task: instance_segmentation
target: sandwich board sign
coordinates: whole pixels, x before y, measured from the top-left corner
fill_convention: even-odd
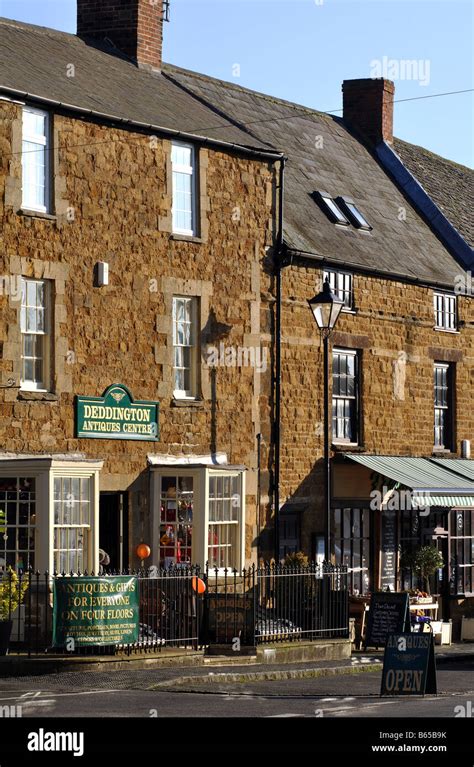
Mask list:
[[[366,637],[364,643],[364,647],[370,646],[375,647],[385,647],[388,636],[395,633],[400,633],[410,630],[409,615],[409,593],[375,592],[371,597],[367,626]]]
[[[388,637],[385,651],[380,695],[412,695],[437,694],[436,668],[434,650],[434,639],[431,631],[422,633],[408,633],[392,634]]]

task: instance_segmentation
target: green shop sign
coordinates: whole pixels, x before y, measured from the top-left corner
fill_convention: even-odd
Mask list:
[[[131,644],[138,641],[139,629],[139,601],[138,580],[135,576],[73,577],[58,577],[54,579],[53,630],[53,647],[68,647],[72,641],[77,646],[121,644]]]
[[[134,401],[130,391],[124,386],[120,384],[114,384],[105,391],[102,397],[87,397],[77,396],[76,401],[76,436],[82,438],[122,439],[129,440],[159,441],[159,402]]]

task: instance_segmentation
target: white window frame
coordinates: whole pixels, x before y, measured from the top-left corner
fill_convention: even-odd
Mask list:
[[[72,572],[84,572],[87,568],[90,557],[92,522],[91,516],[93,491],[91,477],[73,477],[55,475],[53,479],[53,497],[54,511],[53,534],[53,548],[54,568],[56,572],[68,574]],[[59,507],[63,516],[67,517],[69,509],[75,510],[76,505],[79,505],[81,521],[56,522],[56,514],[57,506]],[[82,532],[83,538],[82,550],[85,554],[82,558],[82,566],[77,566],[79,557],[80,547],[73,547],[69,545],[71,532],[77,533]],[[79,482],[79,491],[81,500],[77,499],[70,492],[64,497],[65,488],[64,482]],[[83,482],[87,487],[87,522],[82,522],[82,496]],[[74,557],[73,552],[77,552],[75,566],[70,563],[65,567],[61,567],[61,553],[69,554],[70,559]],[[59,531],[64,531],[66,539],[66,546],[57,546],[56,532],[60,543]],[[56,496],[56,482],[61,482],[61,496],[59,500]]]
[[[25,477],[13,470],[11,476],[1,475],[0,480],[11,479],[16,481],[15,490],[11,489],[2,493],[16,493],[16,498],[0,498],[0,507],[2,511],[7,512],[6,504],[16,504],[15,524],[8,524],[8,513],[5,514],[5,529],[0,535],[0,556],[2,569],[12,566],[15,570],[19,569],[20,560],[22,560],[22,570],[26,570],[30,567],[34,568],[36,551],[38,490],[35,476]],[[22,492],[29,492],[28,502],[33,508],[33,513],[27,517],[27,523],[21,523],[19,515],[21,502],[25,500],[20,497]],[[12,534],[16,543],[18,534],[22,528],[27,534],[27,547],[19,550],[18,545],[12,546]],[[35,484],[34,497],[32,492],[25,489],[19,490],[19,482],[26,479],[33,480]],[[13,553],[15,558],[15,565],[10,565],[6,561],[7,555]],[[26,561],[23,560],[26,554]]]
[[[434,379],[434,448],[437,450],[451,450],[452,434],[453,403],[452,398],[452,388],[453,372],[451,363],[435,362],[433,367]],[[446,405],[439,405],[436,401],[436,374],[437,370],[441,370],[445,372],[446,376]],[[448,444],[443,439],[443,445],[437,440],[436,435],[437,427],[436,423],[437,417],[437,411],[443,411],[443,425],[444,435]]]
[[[199,378],[198,369],[199,350],[198,297],[192,296],[174,295],[172,298],[172,322],[173,326],[172,330],[173,352],[173,395],[175,399],[196,399],[198,395]],[[177,303],[179,300],[191,305],[190,337],[190,344],[181,344],[177,343]],[[176,366],[175,361],[175,349],[180,348],[190,349],[190,364],[189,368]],[[176,372],[178,369],[189,370],[190,382],[190,389],[180,389],[176,387]]]
[[[332,386],[331,399],[331,439],[333,444],[348,445],[358,445],[360,437],[360,355],[358,351],[353,349],[333,348],[331,360],[331,382]],[[355,440],[350,440],[338,437],[334,433],[332,425],[332,412],[334,400],[350,400],[354,402],[355,413],[354,416]],[[334,384],[333,361],[336,354],[354,357],[354,395],[338,395],[334,394]]]
[[[239,472],[225,471],[225,472],[214,471],[208,473],[206,488],[208,494],[206,507],[207,517],[207,533],[206,538],[207,556],[206,561],[209,562],[209,568],[212,573],[214,570],[232,572],[239,567],[239,550],[242,546],[239,542],[239,527],[242,522],[241,514],[242,496],[242,474]],[[229,500],[232,511],[238,519],[226,520],[220,520],[212,519],[210,514],[211,510],[210,485],[211,479],[220,479],[218,478],[237,479],[237,483],[238,491],[229,495],[224,494],[220,499],[223,501]],[[217,564],[211,561],[210,556],[210,549],[216,549],[221,550],[230,548],[231,555],[230,560],[222,564]],[[230,537],[234,537],[236,542],[227,544],[223,542],[223,538],[219,537],[217,543],[211,544],[209,538],[211,527],[221,532],[228,531]]]
[[[25,131],[23,122],[22,137],[22,209],[44,213],[48,213],[51,208],[52,190],[51,157],[50,159],[51,149],[51,117],[48,111],[28,106],[23,106],[23,114],[28,113],[38,115],[45,118],[45,130],[44,134],[28,134]],[[44,147],[45,158],[44,173],[44,189],[45,205],[37,205],[31,204],[25,200],[25,179],[24,166],[26,162],[26,157],[28,153],[24,149],[24,142],[32,143],[40,147]]]
[[[99,474],[104,462],[95,460],[81,461],[64,460],[40,457],[34,458],[0,459],[0,477],[30,477],[35,479],[36,505],[35,554],[35,569],[43,573],[47,571],[52,574],[54,570],[54,477],[86,478],[90,480],[90,533],[88,555],[85,569],[89,572],[99,573]]]
[[[331,291],[338,297],[344,301],[343,312],[354,312],[353,275],[347,272],[338,271],[333,269],[323,270],[323,283],[327,279],[330,285]],[[348,297],[348,303],[346,303],[346,297]]]
[[[235,555],[233,559],[237,572],[241,572],[245,565],[245,470],[238,468],[213,468],[205,466],[197,468],[192,468],[177,464],[171,465],[155,465],[150,467],[151,475],[151,507],[153,511],[153,534],[152,551],[153,565],[160,567],[160,550],[161,514],[160,507],[162,494],[161,485],[163,476],[193,476],[193,511],[192,534],[192,564],[204,567],[209,559],[209,525],[214,523],[209,519],[209,478],[215,476],[236,476],[240,477],[241,502],[239,512],[238,529]],[[218,573],[223,574],[225,568],[218,568]]]
[[[433,299],[435,319],[435,329],[447,332],[458,332],[457,307],[457,299],[456,295],[447,293],[435,292]]]
[[[24,391],[48,391],[50,386],[51,372],[51,322],[50,318],[51,310],[51,286],[50,281],[21,277],[21,295],[20,318],[21,352],[20,351],[21,364],[20,389]],[[44,329],[42,332],[29,332],[23,329],[23,308],[27,317],[28,306],[27,291],[28,293],[28,283],[43,284],[44,303],[43,307],[44,317],[43,321]],[[39,335],[43,337],[42,377],[41,381],[25,379],[23,377],[24,349],[24,337],[30,335]],[[27,303],[23,303],[23,293],[25,293]]]
[[[191,144],[180,142],[172,142],[171,158],[172,176],[172,229],[173,233],[185,236],[194,237],[198,235],[197,216],[198,207],[197,204],[197,153],[196,148]],[[191,218],[192,226],[188,229],[178,227],[175,223],[175,202],[176,198],[175,189],[175,173],[185,175],[191,177]],[[178,164],[173,162],[173,151],[174,147],[179,147],[191,150],[191,165],[186,165]]]

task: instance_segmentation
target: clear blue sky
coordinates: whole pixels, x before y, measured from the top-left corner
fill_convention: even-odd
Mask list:
[[[474,3],[470,0],[299,0],[171,0],[171,23],[165,26],[165,60],[172,63],[323,110],[333,110],[341,107],[341,84],[343,79],[374,76],[374,61],[399,67],[395,98],[402,99],[473,88],[474,36]],[[395,104],[395,134],[400,137],[468,166],[474,165],[474,102],[472,92]],[[0,0],[0,15],[75,33],[76,0]],[[417,62],[417,71],[402,72],[407,61]]]

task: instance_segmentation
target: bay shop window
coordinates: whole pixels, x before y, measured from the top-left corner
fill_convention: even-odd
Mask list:
[[[210,568],[241,570],[244,565],[245,475],[241,468],[223,469],[205,467],[161,466],[152,468],[153,546],[154,564],[160,567],[184,566],[194,564],[205,565],[207,561]]]
[[[102,461],[59,460],[46,457],[12,459],[0,459],[0,510],[4,512],[3,532],[0,531],[0,569],[11,567],[16,570],[31,568],[50,572],[70,572],[98,571],[98,510],[99,472],[102,466]]]

